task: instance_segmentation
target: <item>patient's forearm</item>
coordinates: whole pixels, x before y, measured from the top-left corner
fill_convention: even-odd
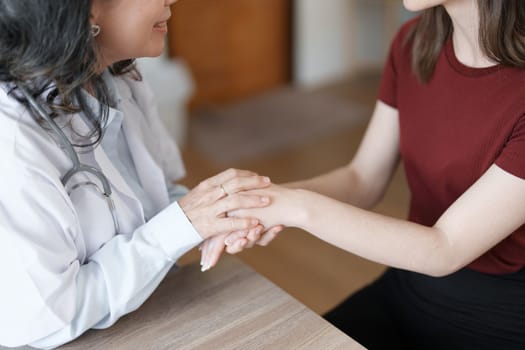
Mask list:
[[[285,187],[299,189],[304,189],[321,194],[339,201],[347,203],[362,208],[369,208],[377,202],[380,196],[373,189],[367,188],[366,184],[348,167],[342,167],[333,171],[310,179],[294,182],[284,184]]]
[[[310,195],[307,201],[313,204],[306,204],[303,208],[304,212],[297,216],[300,220],[292,224],[313,234],[323,240],[345,250],[370,260],[387,265],[435,276],[442,276],[452,272],[461,267],[458,263],[463,253],[461,249],[451,247],[445,234],[434,227],[427,227],[410,222],[384,216],[347,205],[322,196]]]

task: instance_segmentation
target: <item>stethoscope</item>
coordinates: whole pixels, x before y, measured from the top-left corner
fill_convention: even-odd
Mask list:
[[[71,188],[67,194],[71,196],[72,192],[82,186],[93,186],[107,201],[117,234],[120,230],[114,202],[112,198],[112,190],[108,180],[101,170],[91,166],[81,163],[78,156],[71,143],[63,132],[39,103],[33,97],[22,84],[18,83],[17,87],[29,104],[31,110],[44,120],[48,124],[52,131],[57,137],[63,151],[69,157],[73,163],[73,167],[61,178],[61,182],[65,188],[68,183],[75,174],[86,172],[95,176],[102,184],[103,190],[101,190],[97,184],[89,180],[75,184]]]

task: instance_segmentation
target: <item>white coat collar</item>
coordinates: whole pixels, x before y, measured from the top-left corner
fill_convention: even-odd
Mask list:
[[[155,211],[158,212],[169,205],[169,197],[166,188],[166,181],[162,169],[152,157],[145,145],[139,125],[139,118],[144,118],[143,112],[136,103],[135,98],[131,89],[124,79],[116,78],[107,71],[105,71],[102,76],[108,88],[111,99],[119,111],[110,108],[109,117],[109,121],[120,111],[123,115],[123,128],[128,144],[129,150],[135,165],[138,177],[145,191],[151,196]],[[137,203],[143,212],[142,206],[132,190],[128,185],[120,173],[114,166],[104,150],[100,146],[95,148],[94,153],[94,159],[98,165],[106,174],[110,183]],[[91,108],[98,109],[99,102],[90,95],[86,93],[86,97]],[[78,128],[83,128],[87,131],[89,130],[86,123],[82,121],[82,125],[75,126],[75,131]],[[75,120],[80,120],[83,118],[75,118]],[[89,161],[88,156],[85,161]]]
[[[122,124],[132,158],[136,168],[139,179],[143,188],[152,197],[155,211],[158,212],[169,205],[169,197],[166,188],[166,180],[163,171],[154,159],[144,143],[144,139],[138,118],[144,118],[143,111],[137,103],[133,92],[123,79],[116,79],[108,73],[104,77],[116,103],[118,108],[123,115],[123,120]]]

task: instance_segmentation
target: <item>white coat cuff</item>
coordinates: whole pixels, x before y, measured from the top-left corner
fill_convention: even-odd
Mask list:
[[[148,231],[153,232],[159,244],[169,257],[175,261],[198,244],[203,241],[202,237],[199,235],[177,202],[174,202],[155,216],[147,223]]]

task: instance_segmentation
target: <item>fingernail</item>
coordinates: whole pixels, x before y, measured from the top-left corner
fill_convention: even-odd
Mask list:
[[[230,238],[226,238],[228,239],[225,239],[224,243],[226,246],[230,246],[232,243]]]
[[[270,200],[269,197],[261,197],[261,202],[264,203],[269,203]]]
[[[264,177],[263,180],[265,183],[270,183],[271,181],[272,180],[268,177]]]

